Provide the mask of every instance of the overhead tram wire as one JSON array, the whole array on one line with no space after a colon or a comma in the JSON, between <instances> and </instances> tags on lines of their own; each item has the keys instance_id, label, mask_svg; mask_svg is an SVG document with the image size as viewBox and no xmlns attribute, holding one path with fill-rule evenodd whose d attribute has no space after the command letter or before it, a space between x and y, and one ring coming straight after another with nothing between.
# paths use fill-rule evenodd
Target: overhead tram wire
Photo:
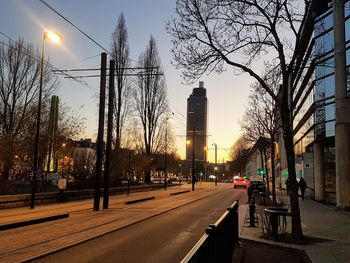
<instances>
[{"instance_id":1,"label":"overhead tram wire","mask_svg":"<svg viewBox=\"0 0 350 263\"><path fill-rule=\"evenodd\" d=\"M92 56L91 56L87 58L82 59L78 61L65 65L59 66L56 68L60 68L58 69L68 67L72 65L78 64L82 62L84 62L91 59L98 57L102 56L101 55L100 52L99 54Z\"/></svg>"},{"instance_id":2,"label":"overhead tram wire","mask_svg":"<svg viewBox=\"0 0 350 263\"><path fill-rule=\"evenodd\" d=\"M78 79L89 78L96 77L100 77L100 74L88 75L75 76L71 75L68 76L68 72L75 72L94 71L98 71L101 69L97 68L87 68L83 69L81 68L79 69L58 69L52 71L56 74L63 75L67 78L73 79L78 81ZM125 69L127 70L131 70L136 73L125 73L121 75L126 76L150 76L163 75L163 73L158 73L156 72L151 74L142 72L136 72L136 70L142 70L145 68L137 67L127 67ZM153 67L148 67L152 69L157 69L160 67L157 66ZM108 67L107 70L109 70ZM86 83L85 80L84 83Z\"/></svg>"},{"instance_id":3,"label":"overhead tram wire","mask_svg":"<svg viewBox=\"0 0 350 263\"><path fill-rule=\"evenodd\" d=\"M76 79L71 75L66 72L62 72L62 74L66 76L67 78L77 82L82 85L86 87L92 91L97 94L99 93L98 89L90 85L84 81ZM23 46L23 50L27 52L25 52L13 46L11 46L7 43L3 41L0 41L0 42L8 47L12 48L21 53L36 60L36 61L40 63L41 59L41 58L36 56L32 56L31 52ZM55 67L46 60L44 60L44 64L49 67L50 67L52 71L56 70L57 71L63 71ZM16 44L19 45L19 43L0 31L0 34L6 37L7 39Z\"/></svg>"}]
</instances>

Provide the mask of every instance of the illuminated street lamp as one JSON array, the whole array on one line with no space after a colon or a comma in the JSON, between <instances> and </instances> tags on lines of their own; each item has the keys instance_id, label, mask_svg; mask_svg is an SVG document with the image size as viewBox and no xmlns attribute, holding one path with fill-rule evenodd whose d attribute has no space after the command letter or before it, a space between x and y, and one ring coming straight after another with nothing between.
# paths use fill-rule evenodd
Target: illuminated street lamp
<instances>
[{"instance_id":1,"label":"illuminated street lamp","mask_svg":"<svg viewBox=\"0 0 350 263\"><path fill-rule=\"evenodd\" d=\"M34 153L33 170L32 187L30 204L30 208L33 209L34 207L35 200L36 184L38 165L39 150L40 128L41 110L42 96L43 74L44 68L45 46L45 40L47 39L53 42L54 43L58 43L62 40L62 36L56 32L44 32L43 38L42 49L41 62L40 67L40 71L39 94L38 102L37 117L36 129L35 138L35 146Z\"/></svg>"}]
</instances>

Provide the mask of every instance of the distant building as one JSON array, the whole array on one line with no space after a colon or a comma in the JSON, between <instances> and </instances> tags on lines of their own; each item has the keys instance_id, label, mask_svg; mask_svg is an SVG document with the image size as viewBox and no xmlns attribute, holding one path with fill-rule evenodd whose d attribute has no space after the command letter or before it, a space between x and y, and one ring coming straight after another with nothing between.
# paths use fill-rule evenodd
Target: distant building
<instances>
[{"instance_id":1,"label":"distant building","mask_svg":"<svg viewBox=\"0 0 350 263\"><path fill-rule=\"evenodd\" d=\"M194 156L197 165L197 170L200 169L198 166L199 163L203 163L207 161L207 153L206 149L207 145L207 106L208 103L206 95L206 90L204 87L204 81L199 81L199 87L193 89L192 93L187 100L187 126L186 139L187 143L186 148L186 160L191 161L193 153L193 136L194 138Z\"/></svg>"},{"instance_id":2,"label":"distant building","mask_svg":"<svg viewBox=\"0 0 350 263\"><path fill-rule=\"evenodd\" d=\"M84 163L90 163L92 160L94 163L96 156L96 144L91 141L93 140L89 139L82 139L79 141L73 141L72 146L72 156L74 160L75 163L83 162Z\"/></svg>"}]
</instances>

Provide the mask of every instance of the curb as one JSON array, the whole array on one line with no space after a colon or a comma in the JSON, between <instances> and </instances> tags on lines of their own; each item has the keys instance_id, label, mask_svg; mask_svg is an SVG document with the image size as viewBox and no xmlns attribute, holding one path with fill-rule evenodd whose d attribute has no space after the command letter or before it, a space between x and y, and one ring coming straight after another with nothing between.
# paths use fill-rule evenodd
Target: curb
<instances>
[{"instance_id":1,"label":"curb","mask_svg":"<svg viewBox=\"0 0 350 263\"><path fill-rule=\"evenodd\" d=\"M65 218L67 218L69 217L69 213L64 213L62 214L58 214L50 216L23 221L22 221L11 223L0 225L0 231L5 230L22 227L30 225L32 225L47 222Z\"/></svg>"},{"instance_id":2,"label":"curb","mask_svg":"<svg viewBox=\"0 0 350 263\"><path fill-rule=\"evenodd\" d=\"M187 193L191 191L189 190L185 190L183 191L172 193L169 194L171 195L176 195L184 193Z\"/></svg>"},{"instance_id":3,"label":"curb","mask_svg":"<svg viewBox=\"0 0 350 263\"><path fill-rule=\"evenodd\" d=\"M155 199L154 195L153 197L149 197L138 199L127 201L124 203L127 204L125 205L132 204L145 201L151 200Z\"/></svg>"}]
</instances>

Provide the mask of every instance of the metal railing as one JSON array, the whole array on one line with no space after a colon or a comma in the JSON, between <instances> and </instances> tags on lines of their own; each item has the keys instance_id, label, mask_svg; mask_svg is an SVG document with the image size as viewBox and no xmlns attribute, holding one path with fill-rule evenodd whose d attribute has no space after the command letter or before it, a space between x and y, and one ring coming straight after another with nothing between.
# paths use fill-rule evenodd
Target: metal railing
<instances>
[{"instance_id":1,"label":"metal railing","mask_svg":"<svg viewBox=\"0 0 350 263\"><path fill-rule=\"evenodd\" d=\"M214 224L210 224L206 229L205 233L195 245L183 259L180 263L195 262L232 262L232 258L234 250L239 238L238 233L238 201L235 201L227 210Z\"/></svg>"}]
</instances>

